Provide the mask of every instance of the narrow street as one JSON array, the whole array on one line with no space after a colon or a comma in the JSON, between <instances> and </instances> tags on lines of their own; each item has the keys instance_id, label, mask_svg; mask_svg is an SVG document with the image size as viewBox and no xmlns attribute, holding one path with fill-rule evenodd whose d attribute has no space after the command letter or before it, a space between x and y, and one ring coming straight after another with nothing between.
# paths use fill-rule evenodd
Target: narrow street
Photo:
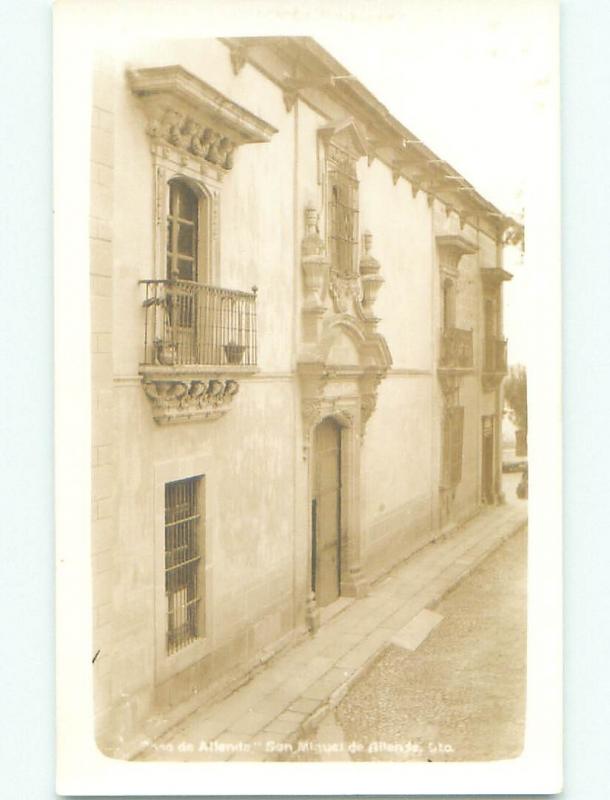
<instances>
[{"instance_id":1,"label":"narrow street","mask_svg":"<svg viewBox=\"0 0 610 800\"><path fill-rule=\"evenodd\" d=\"M450 761L506 759L516 757L522 749L524 726L526 659L526 569L527 531L522 530L504 543L439 603L435 610L442 618L420 645L411 651L392 643L387 646L369 671L353 685L338 706L323 720L308 750L294 753L293 760L409 760Z\"/></svg>"},{"instance_id":2,"label":"narrow street","mask_svg":"<svg viewBox=\"0 0 610 800\"><path fill-rule=\"evenodd\" d=\"M206 761L211 760L317 761L322 760L479 760L514 757L521 748L524 716L527 502L515 499L516 476L507 476L505 505L488 508L450 535L431 542L371 586L366 597L349 601L312 636L305 637L271 660L238 689L213 704L200 704L160 735L142 739L138 760Z\"/></svg>"}]
</instances>

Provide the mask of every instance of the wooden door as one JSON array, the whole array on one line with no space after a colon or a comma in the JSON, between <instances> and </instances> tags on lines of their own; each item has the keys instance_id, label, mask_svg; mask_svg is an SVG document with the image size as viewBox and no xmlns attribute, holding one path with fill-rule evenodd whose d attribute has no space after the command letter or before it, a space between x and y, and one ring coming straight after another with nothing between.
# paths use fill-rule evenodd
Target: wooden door
<instances>
[{"instance_id":1,"label":"wooden door","mask_svg":"<svg viewBox=\"0 0 610 800\"><path fill-rule=\"evenodd\" d=\"M183 181L176 179L169 182L169 207L167 217L167 279L172 281L171 300L168 304L168 311L171 328L171 342L177 350L177 359L179 364L201 363L198 331L200 311L200 297L198 287L201 277L199 273L199 228L200 204L198 195Z\"/></svg>"},{"instance_id":2,"label":"wooden door","mask_svg":"<svg viewBox=\"0 0 610 800\"><path fill-rule=\"evenodd\" d=\"M490 504L494 501L494 416L486 416L482 418L482 496L483 502Z\"/></svg>"},{"instance_id":3,"label":"wooden door","mask_svg":"<svg viewBox=\"0 0 610 800\"><path fill-rule=\"evenodd\" d=\"M314 480L312 504L312 586L318 606L326 606L338 598L340 593L340 537L341 515L341 429L332 419L326 419L316 427L314 439Z\"/></svg>"}]
</instances>

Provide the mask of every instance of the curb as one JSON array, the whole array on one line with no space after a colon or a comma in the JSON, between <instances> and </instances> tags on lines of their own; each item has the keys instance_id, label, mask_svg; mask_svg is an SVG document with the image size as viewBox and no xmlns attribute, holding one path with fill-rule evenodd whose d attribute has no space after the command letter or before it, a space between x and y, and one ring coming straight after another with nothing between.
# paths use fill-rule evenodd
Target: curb
<instances>
[{"instance_id":1,"label":"curb","mask_svg":"<svg viewBox=\"0 0 610 800\"><path fill-rule=\"evenodd\" d=\"M364 677L384 653L391 643L389 639L384 643L338 687L331 692L326 699L321 701L319 706L306 717L295 731L282 739L283 743L294 745L302 738L306 738L314 733L324 719L341 701L354 683ZM473 559L449 584L432 595L431 599L423 604L422 608L434 608L460 583L474 572L480 565L509 539L528 527L528 519L518 521L515 525L497 538L489 548ZM276 757L263 760L281 760Z\"/></svg>"}]
</instances>

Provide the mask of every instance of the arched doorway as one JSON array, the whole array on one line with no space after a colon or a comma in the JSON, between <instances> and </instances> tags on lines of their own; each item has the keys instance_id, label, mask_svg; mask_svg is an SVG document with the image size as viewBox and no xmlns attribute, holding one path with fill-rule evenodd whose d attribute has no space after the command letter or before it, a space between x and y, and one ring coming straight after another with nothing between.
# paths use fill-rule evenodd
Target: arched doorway
<instances>
[{"instance_id":1,"label":"arched doorway","mask_svg":"<svg viewBox=\"0 0 610 800\"><path fill-rule=\"evenodd\" d=\"M312 530L311 587L318 607L327 606L339 597L341 589L341 488L342 481L341 468L341 427L329 416L318 424L314 431L313 454L313 479L311 509Z\"/></svg>"}]
</instances>

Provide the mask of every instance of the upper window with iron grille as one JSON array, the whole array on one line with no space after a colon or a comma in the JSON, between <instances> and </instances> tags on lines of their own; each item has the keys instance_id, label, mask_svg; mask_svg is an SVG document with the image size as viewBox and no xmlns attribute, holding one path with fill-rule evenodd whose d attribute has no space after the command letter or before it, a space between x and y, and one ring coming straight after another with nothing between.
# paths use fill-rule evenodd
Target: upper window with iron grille
<instances>
[{"instance_id":1,"label":"upper window with iron grille","mask_svg":"<svg viewBox=\"0 0 610 800\"><path fill-rule=\"evenodd\" d=\"M355 160L337 147L333 147L328 160L328 195L329 243L332 267L339 275L350 276L358 273L358 185Z\"/></svg>"},{"instance_id":2,"label":"upper window with iron grille","mask_svg":"<svg viewBox=\"0 0 610 800\"><path fill-rule=\"evenodd\" d=\"M198 476L165 484L165 566L166 626L166 652L171 655L204 635L203 583L204 565L203 531L204 527L203 506L204 476Z\"/></svg>"}]
</instances>

